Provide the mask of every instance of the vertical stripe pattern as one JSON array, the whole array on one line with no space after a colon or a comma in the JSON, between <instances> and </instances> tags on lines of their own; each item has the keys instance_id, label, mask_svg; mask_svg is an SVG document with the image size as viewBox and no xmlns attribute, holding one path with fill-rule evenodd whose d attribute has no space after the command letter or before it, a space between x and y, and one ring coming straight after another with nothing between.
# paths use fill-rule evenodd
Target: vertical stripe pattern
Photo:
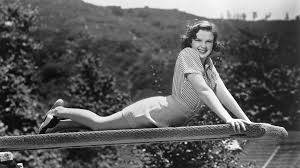
<instances>
[{"instance_id":1,"label":"vertical stripe pattern","mask_svg":"<svg viewBox=\"0 0 300 168\"><path fill-rule=\"evenodd\" d=\"M185 105L193 112L199 106L203 104L203 103L200 99L198 94L190 82L186 77L187 74L194 73L201 74L204 78L209 87L215 90L216 86L216 80L219 75L214 66L211 59L209 58L208 62L205 66L203 66L199 56L199 52L194 49L190 48L184 48L179 54L176 61L173 78L172 89L172 94L176 97L179 102Z\"/></svg>"}]
</instances>

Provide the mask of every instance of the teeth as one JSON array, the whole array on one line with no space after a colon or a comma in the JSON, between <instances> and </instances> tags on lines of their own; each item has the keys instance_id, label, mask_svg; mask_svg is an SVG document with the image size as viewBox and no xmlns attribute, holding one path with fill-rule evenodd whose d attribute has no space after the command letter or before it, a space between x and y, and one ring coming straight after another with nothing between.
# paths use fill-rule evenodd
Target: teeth
<instances>
[{"instance_id":1,"label":"teeth","mask_svg":"<svg viewBox=\"0 0 300 168\"><path fill-rule=\"evenodd\" d=\"M199 52L204 53L207 51L205 50L200 50L198 49Z\"/></svg>"}]
</instances>

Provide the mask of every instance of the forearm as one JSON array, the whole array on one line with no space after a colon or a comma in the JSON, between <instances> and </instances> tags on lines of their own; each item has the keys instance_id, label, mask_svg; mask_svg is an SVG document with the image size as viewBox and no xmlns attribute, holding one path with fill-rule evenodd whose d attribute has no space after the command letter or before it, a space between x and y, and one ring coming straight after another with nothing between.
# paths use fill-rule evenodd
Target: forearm
<instances>
[{"instance_id":1,"label":"forearm","mask_svg":"<svg viewBox=\"0 0 300 168\"><path fill-rule=\"evenodd\" d=\"M220 84L218 89L217 87L217 93L216 93L219 99L224 106L229 110L237 117L241 119L243 119L247 121L250 121L248 117L245 114L234 98L227 89L223 83L220 87Z\"/></svg>"},{"instance_id":2,"label":"forearm","mask_svg":"<svg viewBox=\"0 0 300 168\"><path fill-rule=\"evenodd\" d=\"M202 75L200 74L190 74L187 76L193 87L195 89L199 96L202 101L213 111L223 120L226 122L227 122L232 119L232 118L220 102L213 91L211 89L206 83Z\"/></svg>"},{"instance_id":3,"label":"forearm","mask_svg":"<svg viewBox=\"0 0 300 168\"><path fill-rule=\"evenodd\" d=\"M226 108L227 108L236 116L241 119L247 120L250 121L243 111L234 98L230 95L228 95L223 104L224 104Z\"/></svg>"},{"instance_id":4,"label":"forearm","mask_svg":"<svg viewBox=\"0 0 300 168\"><path fill-rule=\"evenodd\" d=\"M226 122L227 122L232 119L232 118L226 110L222 105L214 93L211 89L209 89L202 91L198 91L199 94L202 101L213 111L223 120Z\"/></svg>"}]
</instances>

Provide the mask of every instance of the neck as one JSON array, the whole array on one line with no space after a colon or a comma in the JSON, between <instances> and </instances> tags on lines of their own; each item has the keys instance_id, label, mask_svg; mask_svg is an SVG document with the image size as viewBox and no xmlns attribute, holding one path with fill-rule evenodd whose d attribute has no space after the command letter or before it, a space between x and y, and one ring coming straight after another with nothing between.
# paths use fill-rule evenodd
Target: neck
<instances>
[{"instance_id":1,"label":"neck","mask_svg":"<svg viewBox=\"0 0 300 168\"><path fill-rule=\"evenodd\" d=\"M206 62L207 63L209 57L208 56L205 58L200 58L201 61L204 66Z\"/></svg>"}]
</instances>

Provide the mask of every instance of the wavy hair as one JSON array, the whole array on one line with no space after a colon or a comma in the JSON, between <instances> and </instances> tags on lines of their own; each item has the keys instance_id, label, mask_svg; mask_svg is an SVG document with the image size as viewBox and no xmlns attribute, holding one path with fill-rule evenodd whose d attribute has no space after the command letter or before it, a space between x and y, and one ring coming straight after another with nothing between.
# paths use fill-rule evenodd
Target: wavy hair
<instances>
[{"instance_id":1,"label":"wavy hair","mask_svg":"<svg viewBox=\"0 0 300 168\"><path fill-rule=\"evenodd\" d=\"M191 24L187 24L185 33L181 36L181 41L182 39L181 45L182 49L186 48L187 47L191 47L192 40L195 39L196 39L196 35L199 30L202 30L212 32L214 37L213 44L213 51L219 51L220 49L217 40L218 35L216 25L208 21L204 20L193 20L195 21Z\"/></svg>"}]
</instances>

